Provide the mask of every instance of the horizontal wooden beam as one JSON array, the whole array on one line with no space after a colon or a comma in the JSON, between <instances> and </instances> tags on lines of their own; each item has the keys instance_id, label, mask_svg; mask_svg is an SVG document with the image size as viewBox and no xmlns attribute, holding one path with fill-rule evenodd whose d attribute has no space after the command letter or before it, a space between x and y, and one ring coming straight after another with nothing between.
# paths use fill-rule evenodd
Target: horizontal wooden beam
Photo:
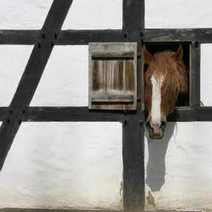
<instances>
[{"instance_id":1,"label":"horizontal wooden beam","mask_svg":"<svg viewBox=\"0 0 212 212\"><path fill-rule=\"evenodd\" d=\"M40 35L40 31L38 30L0 30L0 44L4 44L11 45L9 44L26 45L31 45L35 44L38 39Z\"/></svg>"},{"instance_id":2,"label":"horizontal wooden beam","mask_svg":"<svg viewBox=\"0 0 212 212\"><path fill-rule=\"evenodd\" d=\"M212 41L212 28L199 28L197 29L145 29L144 34L144 39L143 37L144 42L157 42L176 41L174 42L181 41L195 41L201 43L211 43Z\"/></svg>"},{"instance_id":3,"label":"horizontal wooden beam","mask_svg":"<svg viewBox=\"0 0 212 212\"><path fill-rule=\"evenodd\" d=\"M181 108L176 109L174 113L170 114L169 118L168 116L168 121L171 122L176 122L174 121L181 122L203 121L202 122L212 121L212 107L205 107L193 108L187 107L183 107Z\"/></svg>"},{"instance_id":4,"label":"horizontal wooden beam","mask_svg":"<svg viewBox=\"0 0 212 212\"><path fill-rule=\"evenodd\" d=\"M128 41L127 34L126 34L121 30L65 30L61 31L57 41L56 44L59 45L88 45L89 42L121 42Z\"/></svg>"},{"instance_id":5,"label":"horizontal wooden beam","mask_svg":"<svg viewBox=\"0 0 212 212\"><path fill-rule=\"evenodd\" d=\"M26 110L26 114L23 118L24 121L89 121L101 121L105 122L112 121L117 121L122 122L126 120L126 116L127 112L119 111L91 111L86 107L60 107L56 108L52 107L31 107ZM173 113L168 117L168 121L172 122L174 121L181 122L204 121L212 121L212 107L204 107L196 109L188 108L190 107L184 108L179 108ZM143 112L137 113L138 119L141 121L145 121L144 114L143 116Z\"/></svg>"},{"instance_id":6,"label":"horizontal wooden beam","mask_svg":"<svg viewBox=\"0 0 212 212\"><path fill-rule=\"evenodd\" d=\"M86 45L90 42L116 42L135 41L144 40L144 42L168 42L166 41L175 42L192 41L202 43L212 43L212 28L202 28L198 29L145 29L143 33L136 31L129 32L122 30L63 30L59 33L55 35L57 37L56 41L52 38L56 45ZM13 44L28 45L32 45L39 41L40 38L44 32L41 33L39 30L0 30L0 44L6 44L10 45Z\"/></svg>"},{"instance_id":7,"label":"horizontal wooden beam","mask_svg":"<svg viewBox=\"0 0 212 212\"><path fill-rule=\"evenodd\" d=\"M88 107L31 107L26 110L25 116L23 117L23 121L78 121L97 122L97 121L102 122L121 122L125 120L125 115L123 111L103 111L99 110L99 111L92 110L92 111L88 110Z\"/></svg>"},{"instance_id":8,"label":"horizontal wooden beam","mask_svg":"<svg viewBox=\"0 0 212 212\"><path fill-rule=\"evenodd\" d=\"M26 107L22 112L22 121L30 122L48 122L53 121L57 122L61 121L68 122L78 122L82 121L89 122L122 122L126 120L126 115L136 113L136 112L113 111L93 110L88 110L88 107ZM183 107L181 108L177 108L168 118L168 122L184 122L201 121L205 122L212 121L212 107L203 107L197 108ZM16 112L6 107L0 107L0 121L7 119L9 115ZM141 110L141 112L137 113L137 118L142 122L146 121L143 114Z\"/></svg>"}]
</instances>

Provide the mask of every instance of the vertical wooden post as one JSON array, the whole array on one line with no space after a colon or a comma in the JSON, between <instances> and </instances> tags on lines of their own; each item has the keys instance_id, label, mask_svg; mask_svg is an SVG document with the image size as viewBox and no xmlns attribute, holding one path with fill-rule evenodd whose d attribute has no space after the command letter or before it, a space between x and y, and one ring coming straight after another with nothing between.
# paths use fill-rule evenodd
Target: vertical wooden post
<instances>
[{"instance_id":1,"label":"vertical wooden post","mask_svg":"<svg viewBox=\"0 0 212 212\"><path fill-rule=\"evenodd\" d=\"M200 43L198 42L192 42L191 47L191 64L190 85L190 105L195 108L198 108L200 105L200 53Z\"/></svg>"},{"instance_id":2,"label":"vertical wooden post","mask_svg":"<svg viewBox=\"0 0 212 212\"><path fill-rule=\"evenodd\" d=\"M123 29L125 32L134 33L140 35L140 33L143 33L144 29L144 12L145 14L144 0L123 0Z\"/></svg>"},{"instance_id":3,"label":"vertical wooden post","mask_svg":"<svg viewBox=\"0 0 212 212\"><path fill-rule=\"evenodd\" d=\"M141 108L140 107L137 109L137 113L131 114L126 114L126 119L123 124L123 170L124 190L123 194L124 202L124 210L128 212L140 212L144 210L145 200L145 189L144 154L144 123L139 121L139 113L144 113L140 112ZM140 44L138 49L140 49L141 40L143 39L145 18L145 13L144 0L123 0L123 26L124 36L127 41L136 41ZM138 81L138 98L141 94L140 89L143 87L142 82ZM138 73L141 72L141 67L142 66L138 65ZM138 78L139 80L142 76L138 74ZM142 62L139 58L138 63Z\"/></svg>"},{"instance_id":4,"label":"vertical wooden post","mask_svg":"<svg viewBox=\"0 0 212 212\"><path fill-rule=\"evenodd\" d=\"M140 122L137 114L126 115L126 119L123 123L123 170L124 190L123 194L124 204L124 210L128 212L140 212L144 210L145 189L144 188L144 131L144 127L143 122Z\"/></svg>"}]
</instances>

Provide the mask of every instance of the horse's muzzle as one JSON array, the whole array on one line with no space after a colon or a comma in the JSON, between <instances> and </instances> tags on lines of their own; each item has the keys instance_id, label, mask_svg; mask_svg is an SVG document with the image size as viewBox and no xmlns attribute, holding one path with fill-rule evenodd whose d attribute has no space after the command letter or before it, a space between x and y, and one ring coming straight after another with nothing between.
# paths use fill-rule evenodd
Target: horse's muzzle
<instances>
[{"instance_id":1,"label":"horse's muzzle","mask_svg":"<svg viewBox=\"0 0 212 212\"><path fill-rule=\"evenodd\" d=\"M146 128L147 127L149 133L149 137L152 139L161 139L163 138L166 126L166 122L162 122L160 126L158 126L152 127L148 121L146 124Z\"/></svg>"}]
</instances>

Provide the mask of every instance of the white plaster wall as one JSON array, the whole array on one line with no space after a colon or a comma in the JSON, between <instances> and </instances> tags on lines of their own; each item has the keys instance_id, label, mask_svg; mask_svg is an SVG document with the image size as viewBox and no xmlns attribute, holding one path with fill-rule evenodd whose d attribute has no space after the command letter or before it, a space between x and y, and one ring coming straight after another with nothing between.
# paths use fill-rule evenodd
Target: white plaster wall
<instances>
[{"instance_id":1,"label":"white plaster wall","mask_svg":"<svg viewBox=\"0 0 212 212\"><path fill-rule=\"evenodd\" d=\"M118 123L53 123L23 123L17 134L0 176L0 207L47 208L58 208L105 209L122 209L121 189L122 173L121 141L122 143L121 130L121 125Z\"/></svg>"},{"instance_id":2,"label":"white plaster wall","mask_svg":"<svg viewBox=\"0 0 212 212\"><path fill-rule=\"evenodd\" d=\"M121 29L122 27L122 0L106 0L108 1L101 0L76 0L78 1L74 1L65 21L63 27L63 29Z\"/></svg>"},{"instance_id":3,"label":"white plaster wall","mask_svg":"<svg viewBox=\"0 0 212 212\"><path fill-rule=\"evenodd\" d=\"M152 208L175 209L195 209L212 208L212 201L211 203L212 195L212 160L211 155L212 151L211 142L212 132L211 134L212 123L199 123L195 122L193 123L177 123L176 127L173 123L169 124L166 132L168 135L161 142L147 141L146 139L146 147L145 151L146 155L146 196L148 200L151 195L153 201L148 201L146 206L148 209Z\"/></svg>"},{"instance_id":4,"label":"white plaster wall","mask_svg":"<svg viewBox=\"0 0 212 212\"><path fill-rule=\"evenodd\" d=\"M211 73L212 67L211 58L212 48L212 44L202 44L201 47L201 57L202 55L201 62L201 100L203 105L208 106L212 106L212 92L211 94L212 86L212 71Z\"/></svg>"},{"instance_id":5,"label":"white plaster wall","mask_svg":"<svg viewBox=\"0 0 212 212\"><path fill-rule=\"evenodd\" d=\"M7 29L5 28L12 29L40 29L42 26L49 9L53 1L51 0L21 0L15 1L1 0L0 15L0 29Z\"/></svg>"},{"instance_id":6,"label":"white plaster wall","mask_svg":"<svg viewBox=\"0 0 212 212\"><path fill-rule=\"evenodd\" d=\"M18 85L18 83L20 79L29 58L32 50L32 46L24 46L16 45L12 46L4 45L0 45L0 55L1 59L0 66L0 106L8 106L10 103Z\"/></svg>"},{"instance_id":7,"label":"white plaster wall","mask_svg":"<svg viewBox=\"0 0 212 212\"><path fill-rule=\"evenodd\" d=\"M120 193L122 176L121 139L121 125L116 123L26 123L21 126L7 159L3 170L0 174L0 208L7 207L30 207L63 208L77 207L86 208L111 208L118 209L122 208L121 197ZM147 197L151 194L154 200L155 206L147 201L147 208L181 208L185 209L212 208L211 198L212 184L211 134L212 123L177 123L177 125L171 124L168 129L166 138L161 142L146 142L146 193ZM87 105L88 72L87 65L88 61L87 46L62 46L54 48L51 56L31 104L33 106L45 105L52 106L83 106ZM185 1L181 0L147 0L146 5L146 27L151 28L164 27L168 28L183 27L212 27L211 1L207 0L202 1L192 0ZM119 29L122 25L121 0L110 0L104 1L94 0L90 1L82 0L75 1L64 24L63 29L73 29L92 28L101 29L112 28ZM41 27L52 1L48 0L19 0L19 3L5 0L1 2L0 15L0 28L35 29ZM31 46L0 46L0 76L0 105L5 106L9 104L32 48ZM210 57L212 50L212 45L202 45L201 99L205 105L211 105L212 101L211 86L212 79ZM16 164L22 164L21 168Z\"/></svg>"},{"instance_id":8,"label":"white plaster wall","mask_svg":"<svg viewBox=\"0 0 212 212\"><path fill-rule=\"evenodd\" d=\"M46 66L44 74L43 74L39 85L32 100L31 105L34 106L44 105L53 106L88 106L88 46L56 46L52 52L51 57Z\"/></svg>"},{"instance_id":9,"label":"white plaster wall","mask_svg":"<svg viewBox=\"0 0 212 212\"><path fill-rule=\"evenodd\" d=\"M211 11L211 0L198 1L200 0L170 0L172 1L166 0L146 0L145 3L146 14L145 27L148 28L192 28L207 27L211 27L212 14Z\"/></svg>"}]
</instances>

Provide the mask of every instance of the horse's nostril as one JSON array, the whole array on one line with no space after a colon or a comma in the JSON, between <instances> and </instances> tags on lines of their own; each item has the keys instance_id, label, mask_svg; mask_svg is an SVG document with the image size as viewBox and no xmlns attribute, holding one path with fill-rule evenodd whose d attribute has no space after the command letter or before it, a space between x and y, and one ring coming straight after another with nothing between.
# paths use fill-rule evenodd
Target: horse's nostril
<instances>
[{"instance_id":1,"label":"horse's nostril","mask_svg":"<svg viewBox=\"0 0 212 212\"><path fill-rule=\"evenodd\" d=\"M151 139L161 139L164 135L165 128L166 126L166 122L164 122L164 121L159 124L154 124L149 121L147 121L146 124L147 130L148 128L149 135Z\"/></svg>"},{"instance_id":2,"label":"horse's nostril","mask_svg":"<svg viewBox=\"0 0 212 212\"><path fill-rule=\"evenodd\" d=\"M158 124L154 124L150 126L152 127L154 133L157 134L159 134L161 129L160 125Z\"/></svg>"},{"instance_id":3,"label":"horse's nostril","mask_svg":"<svg viewBox=\"0 0 212 212\"><path fill-rule=\"evenodd\" d=\"M146 125L147 129L148 128L152 127L150 125L150 121L147 121L145 125Z\"/></svg>"},{"instance_id":4,"label":"horse's nostril","mask_svg":"<svg viewBox=\"0 0 212 212\"><path fill-rule=\"evenodd\" d=\"M164 131L166 127L166 123L167 122L163 121L161 123L161 129Z\"/></svg>"}]
</instances>

